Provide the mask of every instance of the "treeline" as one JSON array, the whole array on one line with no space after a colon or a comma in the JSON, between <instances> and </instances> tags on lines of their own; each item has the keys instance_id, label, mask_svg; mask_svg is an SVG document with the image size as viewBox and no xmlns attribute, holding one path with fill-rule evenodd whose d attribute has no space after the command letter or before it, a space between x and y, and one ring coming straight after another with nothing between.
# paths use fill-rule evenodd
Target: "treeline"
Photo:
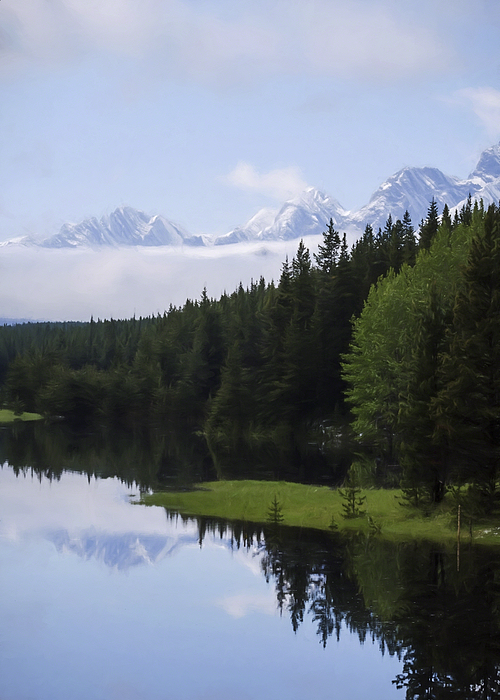
<instances>
[{"instance_id":1,"label":"treeline","mask_svg":"<svg viewBox=\"0 0 500 700\"><path fill-rule=\"evenodd\" d=\"M389 218L384 229L375 234L369 226L351 251L331 222L313 259L301 240L293 260L284 262L279 282L266 284L263 279L214 301L204 291L199 301L187 301L182 308L172 307L162 315L143 319L95 321L88 323L33 323L0 328L0 375L7 403L17 410L34 410L46 415L61 415L77 421L146 422L168 418L185 421L210 433L215 441L243 433L281 430L288 434L336 412L345 412L341 357L348 349L351 333L350 317L359 314L372 283L382 274L415 260L416 238L408 213L402 221Z\"/></svg>"},{"instance_id":2,"label":"treeline","mask_svg":"<svg viewBox=\"0 0 500 700\"><path fill-rule=\"evenodd\" d=\"M428 249L419 254L415 266L402 268L398 275L392 270L372 288L360 317L355 321L350 354L345 357L344 378L350 384L347 394L355 418L353 426L361 447L357 469L359 474L382 472L386 479L390 475L404 486L407 498L415 504L441 501L447 487L468 486L468 516L484 510L492 511L498 506L500 466L500 207L492 205L485 211L481 203L472 206L469 201L457 226L445 215Z\"/></svg>"},{"instance_id":3,"label":"treeline","mask_svg":"<svg viewBox=\"0 0 500 700\"><path fill-rule=\"evenodd\" d=\"M448 483L473 482L494 501L497 491L499 439L498 332L499 210L495 205L485 209L469 200L452 221L446 206L440 217L434 200L420 229L418 242L408 213L375 233L369 225L350 251L331 221L314 257L301 240L293 260L284 262L278 283L259 281L214 300L206 295L150 318L58 324L27 324L0 328L0 372L5 402L16 411L31 410L84 425L97 422L130 426L178 422L205 433L211 453L234 461L249 443L284 445L301 459L300 448L316 430L316 443L332 448L344 439L345 431L338 428L352 409L359 456L351 474L386 484L403 483L411 500L440 500ZM342 482L351 464L351 455L333 466L334 478Z\"/></svg>"}]
</instances>

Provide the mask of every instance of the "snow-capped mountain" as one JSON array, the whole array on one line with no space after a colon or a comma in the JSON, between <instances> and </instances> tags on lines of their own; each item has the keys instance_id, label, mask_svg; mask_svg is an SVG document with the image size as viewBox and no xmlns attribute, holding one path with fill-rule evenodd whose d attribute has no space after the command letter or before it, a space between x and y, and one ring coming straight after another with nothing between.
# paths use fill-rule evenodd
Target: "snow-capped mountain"
<instances>
[{"instance_id":1,"label":"snow-capped mountain","mask_svg":"<svg viewBox=\"0 0 500 700\"><path fill-rule=\"evenodd\" d=\"M390 212L393 219L402 218L407 209L410 214L414 225L418 226L421 220L426 218L430 202L434 197L440 212L446 203L450 209L462 207L470 194L473 200L483 199L485 206L500 200L500 143L485 150L482 154L474 171L464 180L444 174L436 168L422 168L408 167L399 171L383 183L373 195L369 203L356 212L349 214L348 221L362 229L369 223L376 229L384 226Z\"/></svg>"},{"instance_id":2,"label":"snow-capped mountain","mask_svg":"<svg viewBox=\"0 0 500 700\"><path fill-rule=\"evenodd\" d=\"M263 208L256 213L243 227L238 227L227 233L214 239L214 245L221 245L230 244L257 239L262 231L269 227L274 223L277 214L277 210L269 208Z\"/></svg>"},{"instance_id":3,"label":"snow-capped mountain","mask_svg":"<svg viewBox=\"0 0 500 700\"><path fill-rule=\"evenodd\" d=\"M159 215L151 216L130 207L122 207L100 219L92 218L77 224L64 224L58 234L39 242L32 237L10 240L0 245L39 245L49 248L64 248L114 246L139 246L222 245L250 241L289 240L324 233L331 218L336 228L356 236L361 235L366 225L370 224L374 229L383 228L390 213L394 220L402 217L407 209L415 227L426 218L430 202L434 198L441 212L445 202L451 210L462 207L470 194L473 199L482 199L485 205L500 202L500 143L485 150L481 155L476 167L466 180L446 175L436 168L426 167L405 167L383 182L366 205L357 211L346 211L334 198L311 187L298 196L285 202L280 210L262 209L245 224L211 240L208 236L192 236L184 229Z\"/></svg>"},{"instance_id":4,"label":"snow-capped mountain","mask_svg":"<svg viewBox=\"0 0 500 700\"><path fill-rule=\"evenodd\" d=\"M334 198L311 187L297 197L288 201L284 204L271 225L266 228L258 235L261 240L289 240L305 236L320 234L324 232L326 226L331 218L336 226L342 226L347 213Z\"/></svg>"},{"instance_id":5,"label":"snow-capped mountain","mask_svg":"<svg viewBox=\"0 0 500 700\"><path fill-rule=\"evenodd\" d=\"M152 246L161 246L165 245L178 246L183 244L194 245L204 245L203 240L199 237L192 236L181 227L158 215L152 217L131 207L120 207L110 214L104 216L99 220L94 217L77 224L64 224L59 233L42 241L39 245L50 248L59 248L87 246L127 246L131 245Z\"/></svg>"},{"instance_id":6,"label":"snow-capped mountain","mask_svg":"<svg viewBox=\"0 0 500 700\"><path fill-rule=\"evenodd\" d=\"M198 535L184 534L177 537L143 533L121 533L97 532L92 528L71 536L67 530L58 530L47 534L48 539L53 542L58 552L72 552L85 559L95 558L111 568L115 568L119 570L127 570L133 567L148 564L155 564L165 558L173 555L181 548L198 542Z\"/></svg>"},{"instance_id":7,"label":"snow-capped mountain","mask_svg":"<svg viewBox=\"0 0 500 700\"><path fill-rule=\"evenodd\" d=\"M402 219L407 209L415 227L426 217L430 202L434 197L440 212L446 202L450 208L467 197L469 193L474 194L471 181L447 176L437 169L428 167L420 168L406 167L396 173L383 183L372 196L369 203L356 212L352 213L348 216L349 223L363 230L368 223L376 230L385 226L389 213L395 219Z\"/></svg>"},{"instance_id":8,"label":"snow-capped mountain","mask_svg":"<svg viewBox=\"0 0 500 700\"><path fill-rule=\"evenodd\" d=\"M249 221L244 227L235 229L229 233L215 239L214 244L219 245L245 240L290 240L311 235L322 234L331 218L336 226L342 227L347 213L334 198L325 194L314 188L310 187L297 197L287 201L276 214L270 210L262 210Z\"/></svg>"},{"instance_id":9,"label":"snow-capped mountain","mask_svg":"<svg viewBox=\"0 0 500 700\"><path fill-rule=\"evenodd\" d=\"M500 143L499 143L487 149L482 153L475 169L470 175L468 179L474 181L476 180L480 183L488 183L500 179Z\"/></svg>"},{"instance_id":10,"label":"snow-capped mountain","mask_svg":"<svg viewBox=\"0 0 500 700\"><path fill-rule=\"evenodd\" d=\"M271 222L267 219L273 214L268 210L262 210L245 225L215 239L215 245L225 244L251 240L288 240L324 232L331 218L336 228L360 234L368 223L375 229L383 228L390 213L394 220L401 219L407 209L416 228L427 215L430 202L434 198L441 212L446 203L450 209L462 207L470 194L473 199L482 199L485 205L500 201L500 143L484 150L474 171L465 179L448 176L438 169L429 167L405 167L386 180L372 196L368 204L357 211L348 212L334 199L313 188L307 190L298 197L285 203Z\"/></svg>"},{"instance_id":11,"label":"snow-capped mountain","mask_svg":"<svg viewBox=\"0 0 500 700\"><path fill-rule=\"evenodd\" d=\"M473 199L480 200L482 199L485 207L492 203L498 203L500 200L500 143L487 149L482 153L475 169L469 176L468 180L471 184L471 189L470 193ZM466 197L455 205L459 210L466 201Z\"/></svg>"}]
</instances>

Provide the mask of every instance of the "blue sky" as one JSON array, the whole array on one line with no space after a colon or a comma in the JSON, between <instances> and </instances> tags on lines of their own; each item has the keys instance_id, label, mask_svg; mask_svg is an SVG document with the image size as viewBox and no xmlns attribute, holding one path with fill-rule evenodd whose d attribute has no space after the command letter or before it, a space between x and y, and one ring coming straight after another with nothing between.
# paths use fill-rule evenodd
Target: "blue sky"
<instances>
[{"instance_id":1,"label":"blue sky","mask_svg":"<svg viewBox=\"0 0 500 700\"><path fill-rule=\"evenodd\" d=\"M467 177L482 150L500 140L500 3L496 0L417 0L266 0L15 0L0 0L0 241L17 235L55 233L63 222L104 215L123 203L153 214L160 213L195 233L222 234L245 222L262 206L277 206L309 184L329 193L348 209L360 208L384 179L405 165L433 165L452 175Z\"/></svg>"}]
</instances>

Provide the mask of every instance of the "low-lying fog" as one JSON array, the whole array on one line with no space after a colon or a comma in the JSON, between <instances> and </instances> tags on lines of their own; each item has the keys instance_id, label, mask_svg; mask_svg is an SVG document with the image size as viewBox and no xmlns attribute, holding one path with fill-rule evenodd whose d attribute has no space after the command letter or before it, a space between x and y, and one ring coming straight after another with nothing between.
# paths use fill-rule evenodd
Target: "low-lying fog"
<instances>
[{"instance_id":1,"label":"low-lying fog","mask_svg":"<svg viewBox=\"0 0 500 700\"><path fill-rule=\"evenodd\" d=\"M296 252L299 240L282 242L264 242L223 246L215 248L142 248L138 247L115 249L46 249L34 247L8 246L0 248L0 316L4 318L20 318L34 320L89 320L92 314L94 318L128 318L163 313L171 305L182 306L187 298L199 299L205 285L209 297L218 298L225 291L231 294L242 281L244 287L264 276L266 282L279 279L282 265L287 254L291 261ZM322 236L305 238L305 243L313 255Z\"/></svg>"}]
</instances>

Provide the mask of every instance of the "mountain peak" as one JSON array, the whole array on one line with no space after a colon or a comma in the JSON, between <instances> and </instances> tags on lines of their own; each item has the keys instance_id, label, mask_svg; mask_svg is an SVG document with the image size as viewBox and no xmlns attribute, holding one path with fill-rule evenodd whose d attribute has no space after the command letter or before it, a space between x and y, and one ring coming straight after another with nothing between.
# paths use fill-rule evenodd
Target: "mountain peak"
<instances>
[{"instance_id":1,"label":"mountain peak","mask_svg":"<svg viewBox=\"0 0 500 700\"><path fill-rule=\"evenodd\" d=\"M50 248L121 246L175 246L184 245L195 246L231 244L246 241L271 240L290 240L324 233L331 219L336 229L344 229L351 235L358 235L368 223L374 228L383 228L390 213L394 221L408 211L415 226L426 217L431 199L435 200L440 211L446 203L451 209L463 206L469 194L475 199L482 199L485 206L500 199L500 142L482 151L475 169L467 179L448 176L435 167L403 167L382 183L366 205L354 212L347 212L337 200L311 185L293 198L286 201L279 210L261 209L244 225L214 239L207 236L193 236L161 215L152 216L124 204L100 219L93 217L76 224L67 223L62 226L59 233L38 243L31 236L1 243L0 245L39 245Z\"/></svg>"},{"instance_id":2,"label":"mountain peak","mask_svg":"<svg viewBox=\"0 0 500 700\"><path fill-rule=\"evenodd\" d=\"M491 182L500 177L500 141L499 143L490 147L483 151L481 155L474 171L470 174L469 179L474 179L478 178L484 182Z\"/></svg>"},{"instance_id":3,"label":"mountain peak","mask_svg":"<svg viewBox=\"0 0 500 700\"><path fill-rule=\"evenodd\" d=\"M64 224L58 234L42 241L41 246L51 248L93 246L127 246L140 245L145 246L180 245L184 243L198 245L199 241L194 241L185 230L161 216L157 215L152 217L142 211L133 208L129 206L121 206L99 220L94 217L83 221L78 224Z\"/></svg>"}]
</instances>

